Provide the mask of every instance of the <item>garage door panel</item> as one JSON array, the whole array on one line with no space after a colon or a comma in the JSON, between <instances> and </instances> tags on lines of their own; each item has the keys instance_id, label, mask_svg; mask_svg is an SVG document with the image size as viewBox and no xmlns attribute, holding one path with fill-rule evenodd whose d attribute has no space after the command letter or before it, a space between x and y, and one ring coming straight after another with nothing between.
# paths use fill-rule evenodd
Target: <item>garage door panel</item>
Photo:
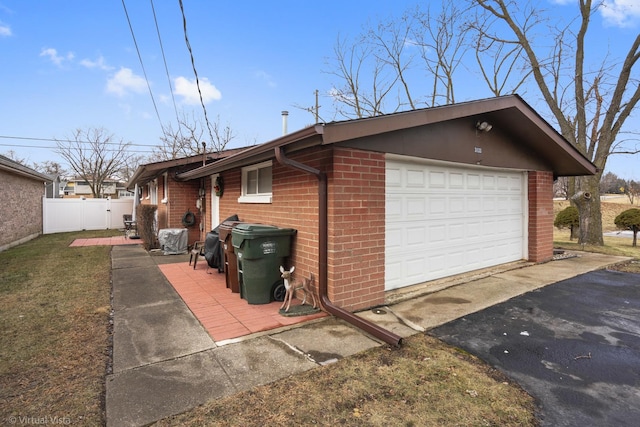
<instances>
[{"instance_id":1,"label":"garage door panel","mask_svg":"<svg viewBox=\"0 0 640 427\"><path fill-rule=\"evenodd\" d=\"M404 230L405 236L404 240L406 241L406 251L412 251L416 248L420 249L422 246L426 237L426 226L414 226Z\"/></svg>"},{"instance_id":2,"label":"garage door panel","mask_svg":"<svg viewBox=\"0 0 640 427\"><path fill-rule=\"evenodd\" d=\"M412 197L410 196L406 198L406 207L404 210L409 218L413 216L418 216L422 217L426 214L427 208L426 209L427 201L423 198L421 198L416 196Z\"/></svg>"},{"instance_id":3,"label":"garage door panel","mask_svg":"<svg viewBox=\"0 0 640 427\"><path fill-rule=\"evenodd\" d=\"M440 196L435 196L427 199L428 201L428 211L430 215L444 215L448 212L447 205L447 201L446 197Z\"/></svg>"},{"instance_id":4,"label":"garage door panel","mask_svg":"<svg viewBox=\"0 0 640 427\"><path fill-rule=\"evenodd\" d=\"M389 167L389 165L386 169L386 173L385 184L387 188L393 187L400 188L402 183L401 184L402 175L400 167Z\"/></svg>"},{"instance_id":5,"label":"garage door panel","mask_svg":"<svg viewBox=\"0 0 640 427\"><path fill-rule=\"evenodd\" d=\"M421 170L417 170L407 169L406 174L406 178L407 188L424 188L426 182L425 171Z\"/></svg>"},{"instance_id":6,"label":"garage door panel","mask_svg":"<svg viewBox=\"0 0 640 427\"><path fill-rule=\"evenodd\" d=\"M525 201L524 192L525 174L518 172L481 170L473 168L418 164L387 161L387 179L391 178L386 187L386 250L385 255L386 289L393 289L468 271L522 259L524 255L524 241Z\"/></svg>"},{"instance_id":7,"label":"garage door panel","mask_svg":"<svg viewBox=\"0 0 640 427\"><path fill-rule=\"evenodd\" d=\"M428 188L433 189L442 189L446 188L446 174L444 171L440 171L430 170L428 176Z\"/></svg>"},{"instance_id":8,"label":"garage door panel","mask_svg":"<svg viewBox=\"0 0 640 427\"><path fill-rule=\"evenodd\" d=\"M480 174L472 173L468 173L466 174L467 180L467 189L472 190L480 190L481 188L481 178Z\"/></svg>"}]
</instances>

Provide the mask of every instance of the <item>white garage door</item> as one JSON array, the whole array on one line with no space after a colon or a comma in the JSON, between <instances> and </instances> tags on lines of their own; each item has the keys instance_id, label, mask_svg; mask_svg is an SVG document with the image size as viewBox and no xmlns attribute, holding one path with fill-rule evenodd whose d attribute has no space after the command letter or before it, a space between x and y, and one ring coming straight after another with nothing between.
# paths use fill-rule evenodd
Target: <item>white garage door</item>
<instances>
[{"instance_id":1,"label":"white garage door","mask_svg":"<svg viewBox=\"0 0 640 427\"><path fill-rule=\"evenodd\" d=\"M462 167L439 164L413 163L409 161L386 160L386 239L385 262L385 288L389 290L526 258L525 245L526 197L525 188L526 176L524 172L502 171L485 168Z\"/></svg>"}]
</instances>

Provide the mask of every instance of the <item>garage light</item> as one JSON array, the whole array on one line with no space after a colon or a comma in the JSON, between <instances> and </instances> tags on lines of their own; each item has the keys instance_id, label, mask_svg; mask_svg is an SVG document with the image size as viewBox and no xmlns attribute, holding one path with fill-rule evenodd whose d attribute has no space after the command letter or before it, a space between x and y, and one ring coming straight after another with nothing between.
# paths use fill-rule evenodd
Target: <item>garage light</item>
<instances>
[{"instance_id":1,"label":"garage light","mask_svg":"<svg viewBox=\"0 0 640 427\"><path fill-rule=\"evenodd\" d=\"M485 121L478 121L476 124L476 129L483 132L488 132L492 129L492 125L489 123Z\"/></svg>"}]
</instances>

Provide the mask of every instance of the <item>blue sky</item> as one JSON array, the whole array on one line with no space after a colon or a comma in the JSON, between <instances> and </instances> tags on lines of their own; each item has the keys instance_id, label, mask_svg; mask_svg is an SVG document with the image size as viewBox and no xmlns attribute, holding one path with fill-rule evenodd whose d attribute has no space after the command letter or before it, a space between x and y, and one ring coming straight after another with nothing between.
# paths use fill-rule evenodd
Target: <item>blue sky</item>
<instances>
[{"instance_id":1,"label":"blue sky","mask_svg":"<svg viewBox=\"0 0 640 427\"><path fill-rule=\"evenodd\" d=\"M54 142L4 138L10 137L66 139L77 128L103 127L117 137L136 144L135 151L150 151L144 146L158 145L162 124L175 123L176 113L172 102L170 84L179 112L203 114L195 87L194 74L184 35L182 17L178 0L154 0L154 5L168 68L169 78L164 66L150 1L129 0L125 2L157 109L156 113L135 47L121 0L103 1L72 0L48 1L0 0L0 152L15 151L17 156L31 162L50 160L61 161L51 149L26 146L52 147ZM237 136L230 147L239 147L272 140L282 134L281 110L289 110L288 130L293 131L313 123L313 116L296 106L310 107L315 103L314 91L320 91L321 115L328 115L332 108L328 95L336 79L325 72L337 37L352 37L360 33L364 25L400 14L419 2L400 0L391 1L363 0L300 0L230 2L183 0L187 22L187 30L209 118L231 126ZM592 24L598 40L606 41L613 54L623 55L640 28L640 8L637 0L608 0L608 6ZM639 156L611 157L608 169L624 178L640 179ZM575 14L577 0L541 1L560 14ZM470 87L456 89L459 101L491 96L486 92L478 92ZM629 123L628 130L640 131L637 113ZM537 109L534 99L524 98Z\"/></svg>"}]
</instances>

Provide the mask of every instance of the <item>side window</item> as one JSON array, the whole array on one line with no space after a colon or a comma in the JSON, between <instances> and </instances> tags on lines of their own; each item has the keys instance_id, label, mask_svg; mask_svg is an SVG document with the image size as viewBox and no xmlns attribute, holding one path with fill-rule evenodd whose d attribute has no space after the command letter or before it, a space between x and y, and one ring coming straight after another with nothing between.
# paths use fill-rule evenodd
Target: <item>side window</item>
<instances>
[{"instance_id":1,"label":"side window","mask_svg":"<svg viewBox=\"0 0 640 427\"><path fill-rule=\"evenodd\" d=\"M238 200L239 203L271 203L272 195L272 161L266 162L242 168L242 192L241 196Z\"/></svg>"}]
</instances>

